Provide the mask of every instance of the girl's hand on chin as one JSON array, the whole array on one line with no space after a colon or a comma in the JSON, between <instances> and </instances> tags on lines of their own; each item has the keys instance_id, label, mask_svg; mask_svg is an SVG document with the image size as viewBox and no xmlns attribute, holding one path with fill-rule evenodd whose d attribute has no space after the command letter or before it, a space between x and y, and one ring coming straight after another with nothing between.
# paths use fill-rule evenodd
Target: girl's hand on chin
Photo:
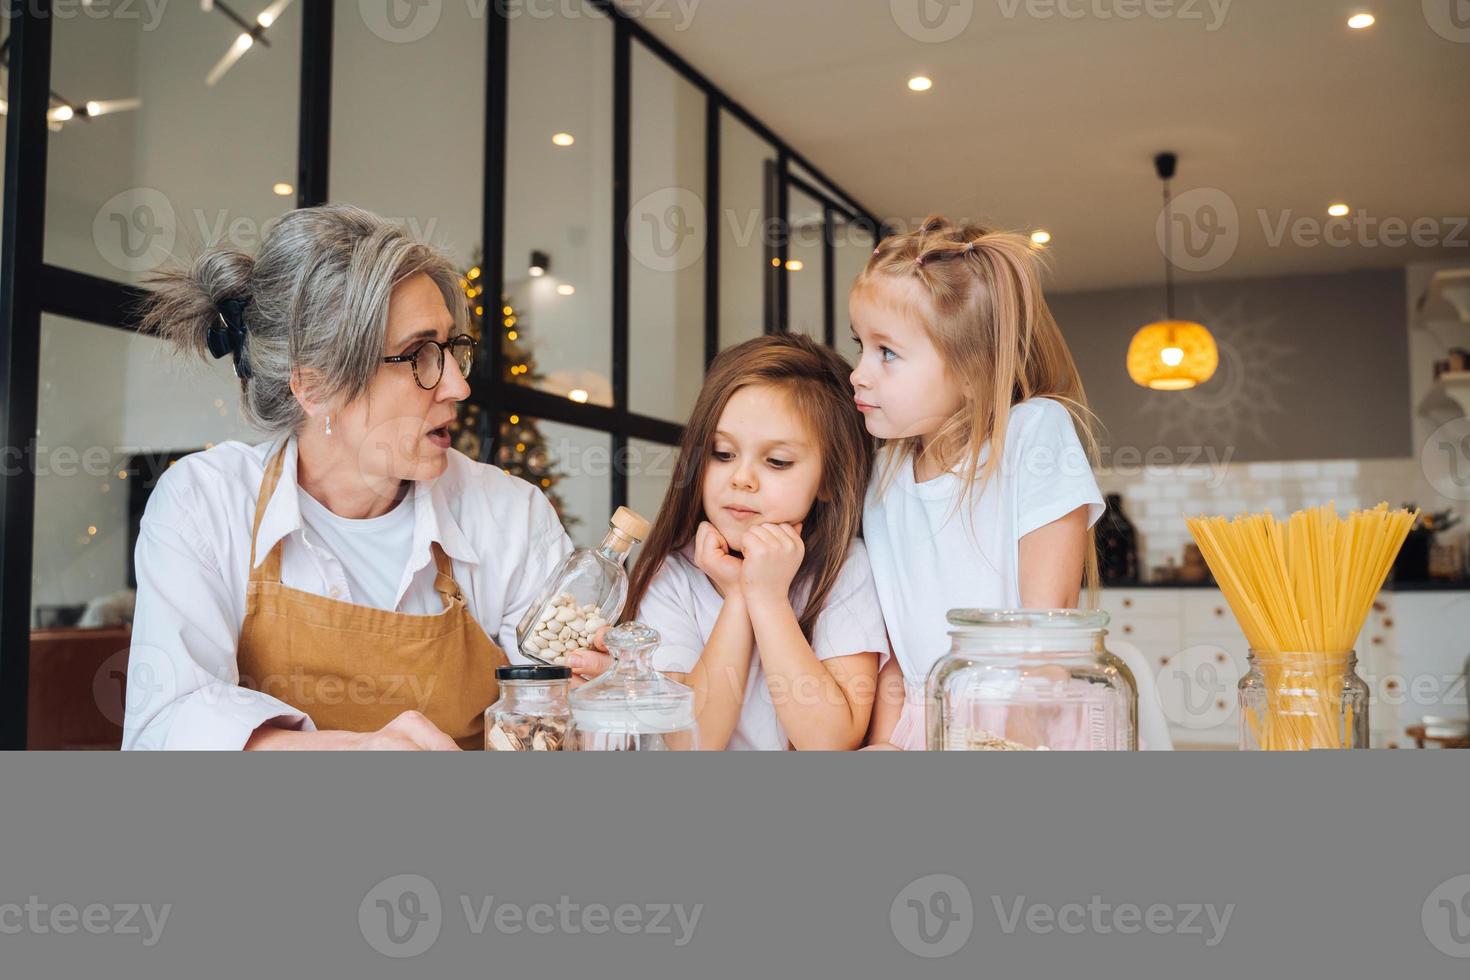
<instances>
[{"instance_id":1,"label":"girl's hand on chin","mask_svg":"<svg viewBox=\"0 0 1470 980\"><path fill-rule=\"evenodd\" d=\"M723 597L728 598L741 589L742 560L731 555L727 541L709 521L700 522L696 532L695 549L695 565L709 577Z\"/></svg>"},{"instance_id":2,"label":"girl's hand on chin","mask_svg":"<svg viewBox=\"0 0 1470 980\"><path fill-rule=\"evenodd\" d=\"M768 524L748 529L742 542L744 559L741 575L741 587L747 597L753 599L786 599L804 557L805 549L801 534L801 524Z\"/></svg>"}]
</instances>

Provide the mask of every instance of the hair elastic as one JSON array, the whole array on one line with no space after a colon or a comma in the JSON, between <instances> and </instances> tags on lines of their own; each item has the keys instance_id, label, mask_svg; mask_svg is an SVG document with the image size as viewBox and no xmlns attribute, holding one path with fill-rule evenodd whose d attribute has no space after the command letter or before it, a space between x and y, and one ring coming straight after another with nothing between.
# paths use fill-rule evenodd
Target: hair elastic
<instances>
[{"instance_id":1,"label":"hair elastic","mask_svg":"<svg viewBox=\"0 0 1470 980\"><path fill-rule=\"evenodd\" d=\"M245 333L244 310L249 302L248 298L226 298L216 304L219 325L211 325L206 339L210 353L217 359L229 354L233 355L235 374L242 379L248 379L251 375L250 367L245 355Z\"/></svg>"}]
</instances>

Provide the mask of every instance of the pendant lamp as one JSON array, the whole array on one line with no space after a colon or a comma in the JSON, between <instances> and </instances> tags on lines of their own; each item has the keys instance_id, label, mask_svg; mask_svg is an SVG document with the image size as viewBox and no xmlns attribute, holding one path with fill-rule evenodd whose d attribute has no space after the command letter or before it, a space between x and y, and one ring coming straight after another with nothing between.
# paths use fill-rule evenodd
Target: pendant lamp
<instances>
[{"instance_id":1,"label":"pendant lamp","mask_svg":"<svg viewBox=\"0 0 1470 980\"><path fill-rule=\"evenodd\" d=\"M1170 182L1177 169L1177 155L1166 152L1155 156L1155 169L1164 185L1166 319L1144 325L1133 337L1127 353L1127 370L1133 381L1143 387L1162 391L1185 390L1209 380L1218 368L1218 350L1211 332L1203 324L1175 318L1172 251L1172 220Z\"/></svg>"}]
</instances>

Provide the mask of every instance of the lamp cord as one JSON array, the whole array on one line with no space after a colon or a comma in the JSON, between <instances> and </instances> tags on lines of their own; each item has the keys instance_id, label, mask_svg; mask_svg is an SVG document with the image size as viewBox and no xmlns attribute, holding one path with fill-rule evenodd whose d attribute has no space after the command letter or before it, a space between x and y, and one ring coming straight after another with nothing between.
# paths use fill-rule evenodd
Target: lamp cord
<instances>
[{"instance_id":1,"label":"lamp cord","mask_svg":"<svg viewBox=\"0 0 1470 980\"><path fill-rule=\"evenodd\" d=\"M1167 320L1174 321L1174 292L1172 250L1172 217L1170 183L1169 179L1165 178L1163 182L1164 187L1163 194L1165 209L1164 215L1165 221L1166 306Z\"/></svg>"}]
</instances>

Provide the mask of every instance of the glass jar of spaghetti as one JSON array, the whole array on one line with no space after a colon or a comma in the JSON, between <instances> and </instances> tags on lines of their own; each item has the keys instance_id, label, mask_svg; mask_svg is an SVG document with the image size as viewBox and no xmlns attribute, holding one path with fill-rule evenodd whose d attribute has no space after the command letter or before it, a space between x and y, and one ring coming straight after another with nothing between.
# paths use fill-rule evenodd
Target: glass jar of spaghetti
<instances>
[{"instance_id":1,"label":"glass jar of spaghetti","mask_svg":"<svg viewBox=\"0 0 1470 980\"><path fill-rule=\"evenodd\" d=\"M1099 611L955 609L948 613L952 642L949 654L935 664L927 680L927 747L931 750L1138 750L1138 698L1136 682L1127 665L1104 647L1108 614Z\"/></svg>"},{"instance_id":2,"label":"glass jar of spaghetti","mask_svg":"<svg viewBox=\"0 0 1470 980\"><path fill-rule=\"evenodd\" d=\"M1356 672L1356 653L1277 653L1253 650L1249 654L1250 669L1238 684L1240 711L1239 745L1242 750L1287 751L1293 750L1367 748L1369 744L1369 687Z\"/></svg>"}]
</instances>

